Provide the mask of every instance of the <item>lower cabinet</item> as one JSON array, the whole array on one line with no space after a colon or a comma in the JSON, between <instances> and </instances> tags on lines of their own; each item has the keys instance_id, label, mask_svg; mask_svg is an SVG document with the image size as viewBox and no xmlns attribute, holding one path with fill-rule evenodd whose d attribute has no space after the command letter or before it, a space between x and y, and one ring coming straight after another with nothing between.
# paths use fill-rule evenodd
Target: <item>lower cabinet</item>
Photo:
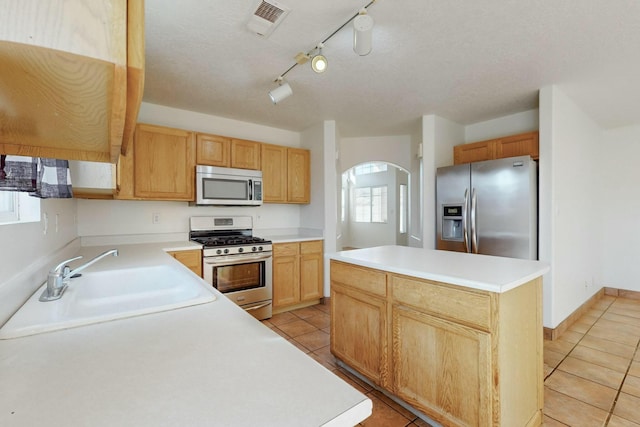
<instances>
[{"instance_id":1,"label":"lower cabinet","mask_svg":"<svg viewBox=\"0 0 640 427\"><path fill-rule=\"evenodd\" d=\"M184 251L168 251L167 253L172 256L191 270L196 274L202 278L202 250L186 250Z\"/></svg>"},{"instance_id":2,"label":"lower cabinet","mask_svg":"<svg viewBox=\"0 0 640 427\"><path fill-rule=\"evenodd\" d=\"M318 303L323 296L323 244L322 240L301 242L279 243L273 245L273 305L275 313Z\"/></svg>"},{"instance_id":3,"label":"lower cabinet","mask_svg":"<svg viewBox=\"0 0 640 427\"><path fill-rule=\"evenodd\" d=\"M331 260L331 351L337 358L387 392L396 396L434 420L446 426L540 426L542 421L543 385L541 294L541 278L536 279L504 293L495 293L421 279Z\"/></svg>"}]
</instances>

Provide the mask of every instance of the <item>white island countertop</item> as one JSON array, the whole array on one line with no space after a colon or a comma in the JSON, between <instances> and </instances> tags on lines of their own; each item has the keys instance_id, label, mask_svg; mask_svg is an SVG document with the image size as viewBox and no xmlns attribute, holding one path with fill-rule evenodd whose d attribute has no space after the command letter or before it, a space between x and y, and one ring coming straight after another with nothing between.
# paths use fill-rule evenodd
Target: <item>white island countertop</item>
<instances>
[{"instance_id":1,"label":"white island countertop","mask_svg":"<svg viewBox=\"0 0 640 427\"><path fill-rule=\"evenodd\" d=\"M390 245L325 254L327 258L367 267L424 279L498 293L505 292L536 278L549 271L549 266L546 262L473 254Z\"/></svg>"},{"instance_id":2,"label":"white island countertop","mask_svg":"<svg viewBox=\"0 0 640 427\"><path fill-rule=\"evenodd\" d=\"M209 426L349 426L358 423L371 414L371 400L241 309L213 288L217 299L210 303L85 326L0 341L0 425L5 426ZM81 248L79 252L87 258L117 246L120 256L106 258L87 268L86 272L146 265L162 264L185 268L162 249L187 249L190 244L152 244ZM192 278L209 287L194 273Z\"/></svg>"}]
</instances>

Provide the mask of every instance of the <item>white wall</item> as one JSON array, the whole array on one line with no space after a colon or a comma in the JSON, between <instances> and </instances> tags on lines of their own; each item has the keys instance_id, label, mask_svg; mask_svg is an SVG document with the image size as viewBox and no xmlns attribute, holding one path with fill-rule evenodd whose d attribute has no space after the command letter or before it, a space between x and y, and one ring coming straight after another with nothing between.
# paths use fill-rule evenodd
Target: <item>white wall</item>
<instances>
[{"instance_id":1,"label":"white wall","mask_svg":"<svg viewBox=\"0 0 640 427\"><path fill-rule=\"evenodd\" d=\"M77 236L75 217L76 211L76 199L46 199L41 201L41 215L47 214L49 221L48 231L44 235L44 225L43 221L0 226L0 293L0 326L4 323L28 298L46 279L48 270L71 254L69 249L60 251L62 248L69 247ZM58 214L58 232L55 228L55 218Z\"/></svg>"},{"instance_id":2,"label":"white wall","mask_svg":"<svg viewBox=\"0 0 640 427\"><path fill-rule=\"evenodd\" d=\"M602 156L597 173L598 179L602 180L604 189L601 201L604 208L603 221L603 282L604 286L636 291L640 291L640 239L640 227L637 222L640 217L640 200L638 189L640 182L640 167L637 162L640 157L640 125L605 131L603 135L602 147L606 155Z\"/></svg>"},{"instance_id":3,"label":"white wall","mask_svg":"<svg viewBox=\"0 0 640 427\"><path fill-rule=\"evenodd\" d=\"M603 130L556 86L542 88L540 99L540 223L540 259L551 263L552 272L544 277L544 325L554 328L602 287L602 244L602 226L604 207L602 201L603 188L601 182L602 140Z\"/></svg>"},{"instance_id":4,"label":"white wall","mask_svg":"<svg viewBox=\"0 0 640 427\"><path fill-rule=\"evenodd\" d=\"M465 126L465 143L476 142L495 138L538 130L539 128L539 109L534 109L494 119Z\"/></svg>"},{"instance_id":5,"label":"white wall","mask_svg":"<svg viewBox=\"0 0 640 427\"><path fill-rule=\"evenodd\" d=\"M81 200L78 204L78 234L84 238L91 236L135 235L139 236L163 233L182 233L186 238L189 228L189 217L194 216L219 215L251 215L254 219L254 228L257 236L260 229L277 229L300 228L300 205L265 204L260 207L196 207L184 202ZM300 133L275 128L147 103L142 103L138 119L139 122L253 140L287 146L301 147ZM312 172L317 169L318 153L312 151ZM160 213L160 220L158 224L152 224L152 213ZM312 187L315 178L312 174Z\"/></svg>"},{"instance_id":6,"label":"white wall","mask_svg":"<svg viewBox=\"0 0 640 427\"><path fill-rule=\"evenodd\" d=\"M423 217L423 248L434 249L436 240L436 211L435 207L436 195L436 174L438 167L453 165L453 147L464 142L464 127L456 123L435 115L423 116L422 131L423 161Z\"/></svg>"},{"instance_id":7,"label":"white wall","mask_svg":"<svg viewBox=\"0 0 640 427\"><path fill-rule=\"evenodd\" d=\"M340 174L351 168L359 164L369 162L380 161L390 163L399 166L408 171L411 171L412 159L412 143L410 135L402 135L398 136L368 137L358 137L342 138L339 143L340 157Z\"/></svg>"}]
</instances>

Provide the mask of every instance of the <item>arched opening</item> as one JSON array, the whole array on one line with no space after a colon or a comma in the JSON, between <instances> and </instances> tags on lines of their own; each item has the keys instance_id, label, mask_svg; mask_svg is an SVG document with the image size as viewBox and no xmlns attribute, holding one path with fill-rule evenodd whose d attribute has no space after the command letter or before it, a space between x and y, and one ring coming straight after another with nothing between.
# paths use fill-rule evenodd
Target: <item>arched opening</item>
<instances>
[{"instance_id":1,"label":"arched opening","mask_svg":"<svg viewBox=\"0 0 640 427\"><path fill-rule=\"evenodd\" d=\"M361 163L356 165L342 174L342 187L340 205L341 237L339 250L357 249L385 245L408 245L408 235L410 227L409 173L404 169L388 162L377 161Z\"/></svg>"}]
</instances>

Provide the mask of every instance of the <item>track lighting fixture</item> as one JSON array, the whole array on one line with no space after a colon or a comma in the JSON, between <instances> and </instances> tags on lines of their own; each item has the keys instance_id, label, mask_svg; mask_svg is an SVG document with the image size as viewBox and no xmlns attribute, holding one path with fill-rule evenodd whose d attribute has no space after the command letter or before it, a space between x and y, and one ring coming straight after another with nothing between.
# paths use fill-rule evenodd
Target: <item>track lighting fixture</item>
<instances>
[{"instance_id":1,"label":"track lighting fixture","mask_svg":"<svg viewBox=\"0 0 640 427\"><path fill-rule=\"evenodd\" d=\"M317 47L319 53L312 57L311 62L311 66L314 72L319 73L326 71L328 64L326 57L322 53L322 48L324 47L323 43L319 43Z\"/></svg>"},{"instance_id":2,"label":"track lighting fixture","mask_svg":"<svg viewBox=\"0 0 640 427\"><path fill-rule=\"evenodd\" d=\"M373 20L367 13L366 9L363 8L359 13L359 14L353 21L353 46L354 52L361 56L368 55L372 49L372 38Z\"/></svg>"},{"instance_id":3,"label":"track lighting fixture","mask_svg":"<svg viewBox=\"0 0 640 427\"><path fill-rule=\"evenodd\" d=\"M353 48L354 52L361 56L368 55L372 49L372 38L373 20L367 13L367 9L377 1L371 0L368 4L363 7L355 14L307 53L299 52L295 57L296 62L284 72L275 80L280 85L268 93L274 105L292 94L292 90L288 83L284 83L283 79L286 74L298 65L302 65L311 59L311 66L314 72L319 73L326 71L328 64L327 58L321 53L325 43L343 28L353 21L354 36L353 37ZM313 52L317 54L312 56Z\"/></svg>"},{"instance_id":4,"label":"track lighting fixture","mask_svg":"<svg viewBox=\"0 0 640 427\"><path fill-rule=\"evenodd\" d=\"M269 92L269 96L274 105L290 96L292 93L292 89L288 83L283 81L283 77L279 76L276 80L278 87L274 89Z\"/></svg>"}]
</instances>

